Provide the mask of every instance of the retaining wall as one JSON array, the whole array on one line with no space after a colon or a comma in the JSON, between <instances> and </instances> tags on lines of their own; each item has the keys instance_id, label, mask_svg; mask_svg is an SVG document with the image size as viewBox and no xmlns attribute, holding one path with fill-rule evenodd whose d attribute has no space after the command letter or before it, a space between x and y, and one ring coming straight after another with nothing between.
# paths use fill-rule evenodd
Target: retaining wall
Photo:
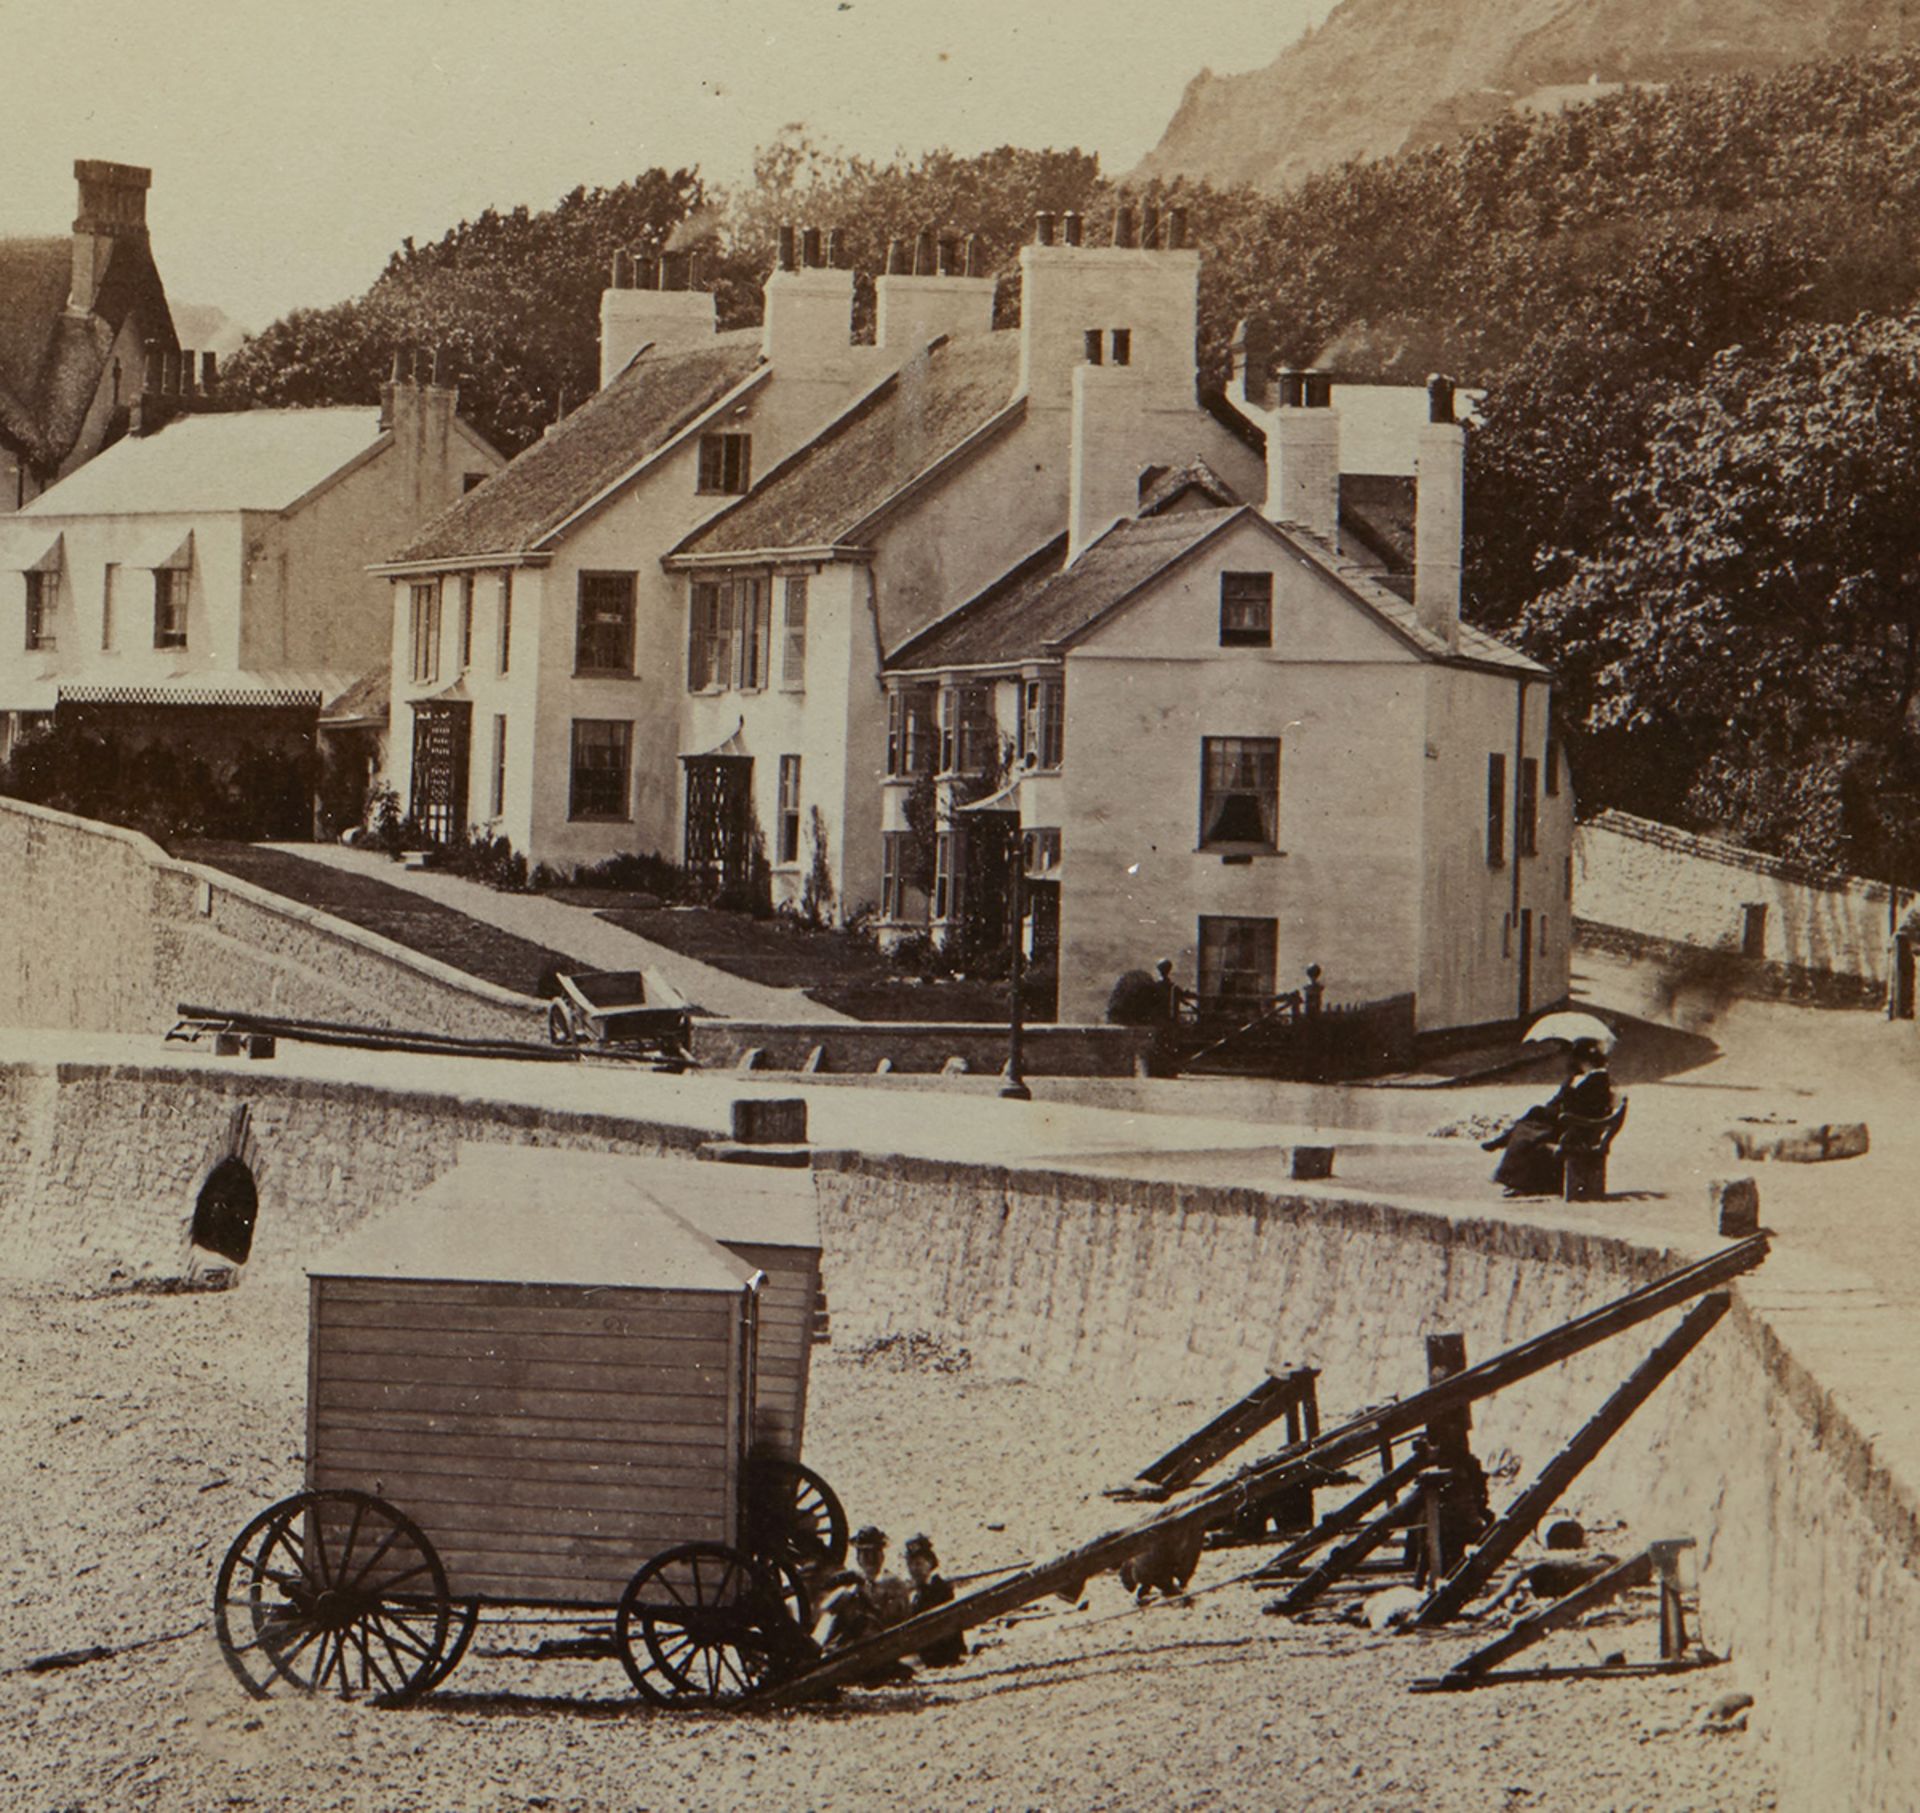
<instances>
[{"instance_id":1,"label":"retaining wall","mask_svg":"<svg viewBox=\"0 0 1920 1813\"><path fill-rule=\"evenodd\" d=\"M821 1155L816 1174L836 1336L922 1328L1043 1378L1137 1383L1209 1404L1244 1392L1272 1361L1318 1365L1327 1421L1424 1383L1423 1334L1458 1329L1480 1359L1691 1258L1608 1237L1500 1221L1462 1221L1384 1204L843 1153ZM1705 1637L1737 1660L1705 1683L1747 1687L1788 1808L1900 1808L1920 1774L1920 1731L1899 1717L1920 1653L1920 1534L1911 1493L1796 1349L1804 1289L1768 1268L1739 1286L1735 1311L1579 1482L1578 1501L1627 1517L1637 1537L1696 1537ZM0 1248L7 1270L91 1283L181 1270L194 1195L247 1107L263 1202L253 1266L293 1268L370 1209L428 1183L471 1137L656 1153L686 1150L717 1128L523 1107L478 1096L315 1082L259 1065L16 1062L0 1064ZM1530 1476L1651 1347L1663 1327L1648 1325L1475 1408L1476 1445L1490 1461L1507 1450Z\"/></svg>"},{"instance_id":2,"label":"retaining wall","mask_svg":"<svg viewBox=\"0 0 1920 1813\"><path fill-rule=\"evenodd\" d=\"M810 1065L825 1074L872 1074L882 1061L899 1073L937 1073L952 1059L962 1060L968 1074L997 1074L1007 1062L1007 1024L906 1022L820 1022L801 1024L696 1020L693 1031L693 1053L704 1067L733 1068L749 1053L759 1053L758 1067L798 1071ZM1043 1023L1023 1028L1023 1066L1029 1074L1056 1076L1131 1076L1141 1072L1153 1041L1152 1029Z\"/></svg>"},{"instance_id":3,"label":"retaining wall","mask_svg":"<svg viewBox=\"0 0 1920 1813\"><path fill-rule=\"evenodd\" d=\"M1765 908L1760 948L1745 953L1779 969L1862 978L1883 994L1890 966L1889 889L1882 883L1821 872L1805 865L1611 810L1578 827L1574 844L1574 899L1579 920L1681 945L1743 952L1750 906Z\"/></svg>"},{"instance_id":4,"label":"retaining wall","mask_svg":"<svg viewBox=\"0 0 1920 1813\"><path fill-rule=\"evenodd\" d=\"M0 1025L146 1033L172 1024L177 1004L188 1001L248 1012L396 1027L422 1027L475 1037L544 1038L545 1004L473 978L390 941L211 869L178 861L136 832L0 797L0 927L8 960L0 963Z\"/></svg>"}]
</instances>

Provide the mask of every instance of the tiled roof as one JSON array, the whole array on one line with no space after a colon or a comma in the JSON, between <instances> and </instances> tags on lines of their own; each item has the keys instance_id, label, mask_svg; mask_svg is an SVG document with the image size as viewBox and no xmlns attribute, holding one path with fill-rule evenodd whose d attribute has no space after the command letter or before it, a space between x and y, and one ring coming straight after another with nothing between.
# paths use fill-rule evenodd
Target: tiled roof
<instances>
[{"instance_id":1,"label":"tiled roof","mask_svg":"<svg viewBox=\"0 0 1920 1813\"><path fill-rule=\"evenodd\" d=\"M1121 522L1089 546L1070 567L1065 566L1066 537L1057 538L968 603L889 653L885 665L893 672L996 666L1058 653L1120 603L1238 518L1262 525L1313 564L1420 654L1433 660L1461 660L1544 676L1545 669L1479 630L1463 624L1457 650L1419 625L1413 605L1382 584L1377 573L1333 553L1318 538L1290 525L1269 525L1252 508L1236 507L1173 512Z\"/></svg>"},{"instance_id":2,"label":"tiled roof","mask_svg":"<svg viewBox=\"0 0 1920 1813\"><path fill-rule=\"evenodd\" d=\"M938 344L888 379L794 456L765 477L744 500L686 538L675 554L701 556L842 545L909 484L1001 416L1011 417L1020 336L1010 332L960 337Z\"/></svg>"},{"instance_id":3,"label":"tiled roof","mask_svg":"<svg viewBox=\"0 0 1920 1813\"><path fill-rule=\"evenodd\" d=\"M755 329L688 351L644 355L495 475L431 520L391 559L396 562L451 560L531 551L568 518L670 441L679 431L747 377L760 359L761 335Z\"/></svg>"},{"instance_id":4,"label":"tiled roof","mask_svg":"<svg viewBox=\"0 0 1920 1813\"><path fill-rule=\"evenodd\" d=\"M148 341L171 349L175 340L163 293L144 242L116 242L91 315L67 314L72 272L72 240L66 237L0 238L0 437L23 449L44 466L58 465L76 445L111 351L117 327L137 311L143 311Z\"/></svg>"},{"instance_id":5,"label":"tiled roof","mask_svg":"<svg viewBox=\"0 0 1920 1813\"><path fill-rule=\"evenodd\" d=\"M152 434L125 437L43 493L19 513L22 518L142 514L195 514L284 509L374 445L383 434L373 407L257 410L183 415Z\"/></svg>"},{"instance_id":6,"label":"tiled roof","mask_svg":"<svg viewBox=\"0 0 1920 1813\"><path fill-rule=\"evenodd\" d=\"M1417 486L1413 477L1342 474L1339 481L1339 511L1342 531L1378 557L1389 574L1410 574L1414 563Z\"/></svg>"}]
</instances>

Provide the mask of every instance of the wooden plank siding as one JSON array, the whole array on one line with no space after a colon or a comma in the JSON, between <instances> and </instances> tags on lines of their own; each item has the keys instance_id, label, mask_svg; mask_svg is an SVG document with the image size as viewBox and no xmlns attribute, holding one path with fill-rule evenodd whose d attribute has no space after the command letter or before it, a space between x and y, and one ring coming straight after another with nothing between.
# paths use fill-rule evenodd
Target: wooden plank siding
<instances>
[{"instance_id":1,"label":"wooden plank siding","mask_svg":"<svg viewBox=\"0 0 1920 1813\"><path fill-rule=\"evenodd\" d=\"M800 1458L807 1399L813 1319L819 1286L819 1257L817 1249L726 1240L721 1243L737 1257L767 1274L759 1299L758 1357L753 1427L754 1443L793 1461Z\"/></svg>"},{"instance_id":2,"label":"wooden plank siding","mask_svg":"<svg viewBox=\"0 0 1920 1813\"><path fill-rule=\"evenodd\" d=\"M588 1605L612 1605L639 1566L661 1550L689 1540L731 1541L736 1533L745 1298L718 1291L464 1283L429 1279L320 1276L313 1281L309 1397L309 1483L373 1491L417 1521L439 1551L455 1596Z\"/></svg>"}]
</instances>

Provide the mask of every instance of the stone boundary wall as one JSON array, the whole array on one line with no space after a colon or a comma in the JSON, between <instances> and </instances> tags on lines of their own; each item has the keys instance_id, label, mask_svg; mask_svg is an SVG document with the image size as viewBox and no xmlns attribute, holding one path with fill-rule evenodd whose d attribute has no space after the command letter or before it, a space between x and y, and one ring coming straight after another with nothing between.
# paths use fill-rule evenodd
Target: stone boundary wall
<instances>
[{"instance_id":1,"label":"stone boundary wall","mask_svg":"<svg viewBox=\"0 0 1920 1813\"><path fill-rule=\"evenodd\" d=\"M1458 1329L1478 1360L1690 1259L1611 1236L1487 1219L1460 1221L1390 1204L840 1152L818 1154L816 1176L836 1339L919 1328L1070 1391L1077 1379L1146 1386L1196 1401L1196 1423L1280 1362L1318 1365L1326 1422L1424 1384L1423 1334ZM1900 1808L1920 1774L1920 1724L1900 1718L1920 1652L1920 1524L1912 1491L1795 1352L1797 1274L1783 1278L1770 1309L1766 1269L1736 1286L1736 1311L1636 1417L1576 1487L1576 1503L1628 1518L1636 1538L1694 1536L1705 1639L1736 1662L1701 1679L1703 1696L1735 1683L1756 1694L1755 1735L1769 1746L1784 1807ZM314 1082L261 1066L73 1062L0 1063L0 1243L8 1274L99 1286L182 1271L193 1198L245 1104L263 1201L251 1271L294 1269L365 1214L430 1182L472 1138L654 1153L685 1152L717 1129L518 1106L472 1095ZM1611 1341L1474 1409L1475 1444L1491 1464L1507 1453L1529 1478L1651 1348L1672 1317ZM1621 1637L1645 1655L1651 1631L1638 1625ZM1130 1513L1090 1510L1108 1528Z\"/></svg>"},{"instance_id":2,"label":"stone boundary wall","mask_svg":"<svg viewBox=\"0 0 1920 1813\"><path fill-rule=\"evenodd\" d=\"M1890 967L1889 889L1883 883L1821 872L1805 865L1611 810L1578 827L1574 844L1574 898L1578 919L1678 945L1742 952L1747 906L1765 907L1764 942L1756 956L1788 975L1800 972L1857 977L1884 994Z\"/></svg>"},{"instance_id":3,"label":"stone boundary wall","mask_svg":"<svg viewBox=\"0 0 1920 1813\"><path fill-rule=\"evenodd\" d=\"M1701 947L1576 917L1572 923L1576 946L1652 963L1661 971L1660 988L1669 1006L1685 994L1722 998L1737 996L1839 1010L1880 1010L1886 1005L1885 982L1868 977L1820 971L1744 957L1730 949Z\"/></svg>"},{"instance_id":4,"label":"stone boundary wall","mask_svg":"<svg viewBox=\"0 0 1920 1813\"><path fill-rule=\"evenodd\" d=\"M969 1075L995 1075L1006 1064L1008 1035L1006 1023L860 1022L780 1023L696 1020L693 1030L693 1052L702 1066L731 1070L750 1052L760 1052L759 1068L800 1072L818 1049L818 1070L830 1074L872 1074L883 1059L899 1073L937 1073L954 1057L962 1060ZM1101 1025L1046 1024L1028 1025L1023 1029L1023 1064L1029 1074L1055 1076L1131 1076L1142 1073L1154 1037L1151 1029Z\"/></svg>"},{"instance_id":5,"label":"stone boundary wall","mask_svg":"<svg viewBox=\"0 0 1920 1813\"><path fill-rule=\"evenodd\" d=\"M9 960L0 964L0 1025L146 1033L171 1025L181 1001L263 1014L424 1029L475 1037L545 1038L545 1004L474 978L379 936L214 870L175 859L137 832L0 797L0 923Z\"/></svg>"}]
</instances>

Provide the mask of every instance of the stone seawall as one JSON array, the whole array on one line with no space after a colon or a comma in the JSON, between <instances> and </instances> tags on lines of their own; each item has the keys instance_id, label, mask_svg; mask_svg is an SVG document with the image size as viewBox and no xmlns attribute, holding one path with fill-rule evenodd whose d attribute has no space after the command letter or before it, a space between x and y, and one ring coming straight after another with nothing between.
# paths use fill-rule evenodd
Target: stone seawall
<instances>
[{"instance_id":1,"label":"stone seawall","mask_svg":"<svg viewBox=\"0 0 1920 1813\"><path fill-rule=\"evenodd\" d=\"M420 1027L472 1037L544 1038L545 1004L473 978L378 936L213 870L175 860L139 833L0 797L0 926L10 958L0 965L0 1025L146 1033L169 1026L182 1001L248 1012L392 1027Z\"/></svg>"},{"instance_id":2,"label":"stone seawall","mask_svg":"<svg viewBox=\"0 0 1920 1813\"><path fill-rule=\"evenodd\" d=\"M1318 1365L1327 1422L1424 1383L1424 1334L1457 1329L1477 1360L1693 1258L1610 1237L1368 1202L842 1152L821 1154L816 1175L836 1340L921 1328L1070 1391L1077 1380L1128 1382L1195 1403L1197 1423L1279 1361ZM1920 1541L1910 1486L1890 1471L1858 1415L1814 1375L1804 1346L1806 1273L1780 1253L1736 1288L1736 1311L1627 1427L1576 1488L1580 1503L1630 1520L1635 1538L1694 1536L1705 1639L1736 1658L1702 1688L1747 1687L1788 1808L1900 1808L1920 1773L1920 1734L1899 1716L1920 1650ZM77 1060L0 1062L0 1248L7 1273L93 1285L180 1272L197 1187L230 1144L243 1105L262 1201L253 1268L296 1269L364 1214L429 1182L473 1138L659 1153L685 1151L724 1122L724 1093L712 1092L713 1125L521 1105L476 1092L313 1080L272 1065ZM1521 1479L1533 1474L1663 1334L1671 1318L1613 1340L1475 1408L1475 1443L1490 1463L1511 1455ZM1651 1654L1652 1630L1636 1626L1608 1639Z\"/></svg>"}]
</instances>

